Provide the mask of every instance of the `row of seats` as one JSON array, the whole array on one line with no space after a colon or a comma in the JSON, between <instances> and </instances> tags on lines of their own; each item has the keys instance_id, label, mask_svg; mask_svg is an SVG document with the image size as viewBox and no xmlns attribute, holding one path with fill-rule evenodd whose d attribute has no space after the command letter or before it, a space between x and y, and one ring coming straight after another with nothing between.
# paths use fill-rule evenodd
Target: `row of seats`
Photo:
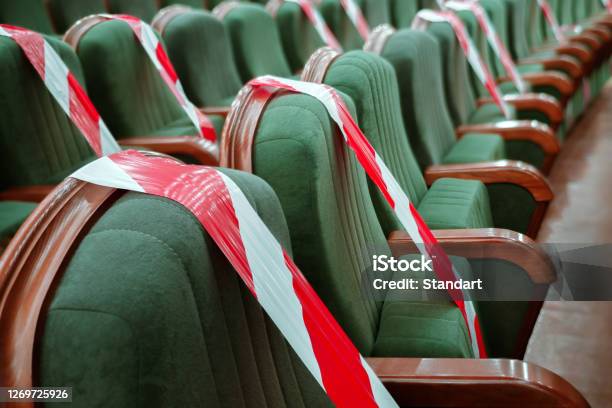
<instances>
[{"instance_id":1,"label":"row of seats","mask_svg":"<svg viewBox=\"0 0 612 408\"><path fill-rule=\"evenodd\" d=\"M472 72L448 23L432 23L424 32L407 28L420 8L436 5L405 0L358 2L373 31L364 43L337 0L322 0L318 7L346 51L326 49L297 4L222 3L211 12L181 7L165 8L155 17L157 2L50 0L0 4L0 22L21 25L49 34L46 38L82 84L114 136L125 146L138 146L171 154L187 162L213 164L218 158L225 173L239 184L268 226L285 247L363 355L378 357L474 357L466 327L458 309L449 301L432 297L427 301L383 301L363 287L372 253L389 254L406 243L400 223L346 146L341 143L336 126L316 99L303 95L277 93L264 102L244 84L256 76L269 75L324 83L338 89L367 138L379 153L430 228L465 237L485 229L499 239L521 240L527 249L512 258L485 252L452 258L462 275L482 278L491 296L504 294L509 279L522 281L515 294L536 293L555 279L548 258L531 245L552 195L544 174L550 168L570 127L602 88L609 75L610 27L597 1L575 2L574 7L554 3L563 25L582 24L581 34L568 31L569 43L555 45L534 0L481 0L510 50L530 84L529 98L513 97L512 119L506 118L487 96ZM101 211L67 263L44 318L36 369L40 385L72 384L82 406L109 405L107 389L114 389L113 406L324 406L330 404L196 221L182 207L163 199L128 192ZM0 139L2 143L2 234L8 240L36 205L29 202L96 157L12 40L0 37ZM190 100L209 114L221 139L218 156L194 153L195 130L126 24L89 16L70 27L76 20L97 12L130 13L154 24ZM521 359L540 302L482 302L477 305L489 356ZM515 92L469 12L459 14L506 94ZM528 20L538 36L520 27ZM70 358L75 349L83 350L78 361ZM525 256L540 263L523 263ZM53 34L66 32L63 41Z\"/></svg>"}]
</instances>

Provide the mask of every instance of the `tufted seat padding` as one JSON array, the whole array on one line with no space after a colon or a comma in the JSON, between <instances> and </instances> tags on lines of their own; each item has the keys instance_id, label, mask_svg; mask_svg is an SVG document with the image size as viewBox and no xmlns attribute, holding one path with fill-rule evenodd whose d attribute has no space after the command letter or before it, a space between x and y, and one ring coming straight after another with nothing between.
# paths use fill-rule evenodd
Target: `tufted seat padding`
<instances>
[{"instance_id":1,"label":"tufted seat padding","mask_svg":"<svg viewBox=\"0 0 612 408\"><path fill-rule=\"evenodd\" d=\"M418 211L432 229L486 228L494 225L490 207L489 196L486 188L480 181L443 178L433 183L428 192L418 206Z\"/></svg>"},{"instance_id":2,"label":"tufted seat padding","mask_svg":"<svg viewBox=\"0 0 612 408\"><path fill-rule=\"evenodd\" d=\"M68 265L48 310L39 349L38 369L41 385L70 384L74 389L73 405L77 407L113 406L118 407L332 407L324 393L289 347L196 219L183 207L167 199L127 192L96 223L82 241ZM287 250L291 251L287 229L277 200L270 187L254 176L230 170L221 170L237 183L267 225Z\"/></svg>"}]
</instances>

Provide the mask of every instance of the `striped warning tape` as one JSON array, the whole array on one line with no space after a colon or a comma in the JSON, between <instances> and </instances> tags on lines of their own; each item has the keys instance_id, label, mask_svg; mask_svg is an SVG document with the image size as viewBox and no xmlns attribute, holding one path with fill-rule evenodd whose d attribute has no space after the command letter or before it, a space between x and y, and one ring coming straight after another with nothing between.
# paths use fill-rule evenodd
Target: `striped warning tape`
<instances>
[{"instance_id":1,"label":"striped warning tape","mask_svg":"<svg viewBox=\"0 0 612 408\"><path fill-rule=\"evenodd\" d=\"M504 68L516 87L520 94L527 93L527 86L517 68L506 46L497 33L495 27L484 9L477 1L450 1L443 4L448 8L455 11L464 10L469 10L476 18L480 27L485 34L488 42L497 57L501 62Z\"/></svg>"},{"instance_id":2,"label":"striped warning tape","mask_svg":"<svg viewBox=\"0 0 612 408\"><path fill-rule=\"evenodd\" d=\"M147 55L174 96L202 137L214 143L217 140L215 128L209 118L189 101L177 75L161 43L155 34L154 30L148 24L133 16L125 15L99 14L99 17L109 20L117 20L122 21L128 24L141 44Z\"/></svg>"},{"instance_id":3,"label":"striped warning tape","mask_svg":"<svg viewBox=\"0 0 612 408\"><path fill-rule=\"evenodd\" d=\"M286 252L268 229L237 185L229 178L215 168L181 164L171 159L160 157L148 157L136 151L126 151L98 159L74 173L71 177L99 185L161 196L179 202L196 217L235 269L241 278L302 361L337 407L395 408L399 407L347 336Z\"/></svg>"},{"instance_id":4,"label":"striped warning tape","mask_svg":"<svg viewBox=\"0 0 612 408\"><path fill-rule=\"evenodd\" d=\"M395 213L404 228L422 253L431 259L437 276L440 280L451 281L459 280L459 276L449 259L399 184L381 158L369 142L351 116L344 103L335 90L327 85L298 81L272 76L263 76L252 80L247 84L253 87L266 87L307 94L317 99L324 105L330 116L339 127L346 143L354 152L359 162L371 180L378 188ZM469 331L473 350L477 357L486 357L486 352L476 311L473 303L463 291L451 289L449 294L462 313Z\"/></svg>"},{"instance_id":5,"label":"striped warning tape","mask_svg":"<svg viewBox=\"0 0 612 408\"><path fill-rule=\"evenodd\" d=\"M41 34L22 28L6 25L0 25L0 36L9 37L19 46L32 66L41 78L50 93L88 142L97 156L107 155L121 150L84 90L57 53Z\"/></svg>"},{"instance_id":6,"label":"striped warning tape","mask_svg":"<svg viewBox=\"0 0 612 408\"><path fill-rule=\"evenodd\" d=\"M493 100L507 119L511 119L510 109L503 97L494 79L489 70L483 61L468 33L461 19L449 10L437 11L425 9L418 12L412 23L412 29L425 30L431 23L438 22L445 22L451 25L461 47L469 63L479 80L485 87L491 96Z\"/></svg>"}]
</instances>

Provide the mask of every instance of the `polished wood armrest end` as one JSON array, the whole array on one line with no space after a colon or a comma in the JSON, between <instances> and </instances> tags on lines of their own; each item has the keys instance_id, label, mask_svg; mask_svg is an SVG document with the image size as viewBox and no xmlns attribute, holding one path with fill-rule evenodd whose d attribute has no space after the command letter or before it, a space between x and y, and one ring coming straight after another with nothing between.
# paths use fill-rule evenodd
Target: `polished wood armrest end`
<instances>
[{"instance_id":1,"label":"polished wood armrest end","mask_svg":"<svg viewBox=\"0 0 612 408\"><path fill-rule=\"evenodd\" d=\"M584 74L582 67L578 62L570 57L563 55L556 55L558 56L545 58L527 58L519 61L519 65L538 64L542 65L547 70L559 70L564 72L571 76L575 80L580 79Z\"/></svg>"},{"instance_id":2,"label":"polished wood armrest end","mask_svg":"<svg viewBox=\"0 0 612 408\"><path fill-rule=\"evenodd\" d=\"M206 115L216 115L220 116L227 117L232 107L228 106L210 106L208 107L204 107L200 108L200 111Z\"/></svg>"},{"instance_id":3,"label":"polished wood armrest end","mask_svg":"<svg viewBox=\"0 0 612 408\"><path fill-rule=\"evenodd\" d=\"M178 154L185 155L195 158L200 164L204 165L217 166L219 162L219 153L217 145L198 136L181 136L151 137L144 136L142 137L133 137L123 138L119 140L119 144L123 146L138 146L158 152L170 155L174 155Z\"/></svg>"},{"instance_id":4,"label":"polished wood armrest end","mask_svg":"<svg viewBox=\"0 0 612 408\"><path fill-rule=\"evenodd\" d=\"M0 201L17 201L36 202L40 202L57 186L53 185L34 185L30 186L12 187L2 191L0 191Z\"/></svg>"},{"instance_id":5,"label":"polished wood armrest end","mask_svg":"<svg viewBox=\"0 0 612 408\"><path fill-rule=\"evenodd\" d=\"M400 407L516 407L534 407L589 408L588 402L569 382L552 372L536 365L518 360L496 359L454 359L412 358L366 358L367 362L392 395Z\"/></svg>"},{"instance_id":6,"label":"polished wood armrest end","mask_svg":"<svg viewBox=\"0 0 612 408\"><path fill-rule=\"evenodd\" d=\"M470 259L494 259L503 260L516 265L523 269L534 284L550 284L556 281L556 272L554 264L546 252L531 238L524 234L505 229L495 228L481 228L477 229L463 229L431 230L441 248L449 255L458 256ZM392 231L389 236L387 242L392 252L395 257L418 252L417 246L407 233L403 231Z\"/></svg>"},{"instance_id":7,"label":"polished wood armrest end","mask_svg":"<svg viewBox=\"0 0 612 408\"><path fill-rule=\"evenodd\" d=\"M548 202L552 200L554 196L552 189L547 179L538 169L531 165L521 161L505 160L475 163L433 165L426 168L424 173L425 179L428 185L441 178L453 178L479 180L485 184L505 183L518 185L529 191L536 202Z\"/></svg>"},{"instance_id":8,"label":"polished wood armrest end","mask_svg":"<svg viewBox=\"0 0 612 408\"><path fill-rule=\"evenodd\" d=\"M469 125L462 125L456 129L456 136L460 138L469 133L492 134L496 134L500 136L505 140L522 140L531 142L539 146L545 154L545 162L542 167L543 171L548 171L560 149L560 143L551 127L538 121L526 120L507 120L492 123Z\"/></svg>"},{"instance_id":9,"label":"polished wood armrest end","mask_svg":"<svg viewBox=\"0 0 612 408\"><path fill-rule=\"evenodd\" d=\"M524 94L514 94L504 95L503 98L507 103L513 106L518 110L535 110L545 113L554 129L562 122L564 114L562 105L554 98L549 95L540 93L528 93ZM493 103L493 98L480 98L477 102L479 106L488 103Z\"/></svg>"}]
</instances>

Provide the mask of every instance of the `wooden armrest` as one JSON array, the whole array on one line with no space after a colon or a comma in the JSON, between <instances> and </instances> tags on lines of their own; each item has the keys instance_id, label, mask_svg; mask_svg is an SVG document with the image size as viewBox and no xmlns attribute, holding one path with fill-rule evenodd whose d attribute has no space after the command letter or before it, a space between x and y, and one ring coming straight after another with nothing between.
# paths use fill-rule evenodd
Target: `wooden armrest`
<instances>
[{"instance_id":1,"label":"wooden armrest","mask_svg":"<svg viewBox=\"0 0 612 408\"><path fill-rule=\"evenodd\" d=\"M392 395L400 407L545 407L570 408L586 408L590 406L581 394L567 381L553 372L533 364L522 361L502 359L454 359L412 358L366 358L367 362Z\"/></svg>"},{"instance_id":2,"label":"wooden armrest","mask_svg":"<svg viewBox=\"0 0 612 408\"><path fill-rule=\"evenodd\" d=\"M548 125L536 121L524 120L508 120L493 123L469 125L462 125L456 129L456 134L459 139L464 135L470 133L488 133L500 135L504 140L522 140L529 141L539 146L545 154L545 159L542 168L545 172L549 169L560 150L560 144L553 131Z\"/></svg>"},{"instance_id":3,"label":"wooden armrest","mask_svg":"<svg viewBox=\"0 0 612 408\"><path fill-rule=\"evenodd\" d=\"M571 78L559 72L544 72L540 73L527 73L523 75L523 79L533 86L550 86L556 88L565 98L569 98L575 92L576 88L575 81Z\"/></svg>"},{"instance_id":4,"label":"wooden armrest","mask_svg":"<svg viewBox=\"0 0 612 408\"><path fill-rule=\"evenodd\" d=\"M485 184L505 183L518 185L528 191L536 202L548 202L552 200L554 196L553 192L549 183L543 174L533 166L524 162L507 160L499 160L490 162L438 165L433 165L426 168L424 174L426 182L429 186L438 179L443 178L453 178L479 180Z\"/></svg>"},{"instance_id":5,"label":"wooden armrest","mask_svg":"<svg viewBox=\"0 0 612 408\"><path fill-rule=\"evenodd\" d=\"M596 51L600 49L603 45L599 38L595 35L591 33L585 32L581 32L583 33L572 35L569 39L571 42L588 46L591 50Z\"/></svg>"},{"instance_id":6,"label":"wooden armrest","mask_svg":"<svg viewBox=\"0 0 612 408\"><path fill-rule=\"evenodd\" d=\"M531 93L526 94L511 94L503 96L504 101L513 106L518 110L536 110L546 114L550 121L552 127L556 129L563 119L564 114L563 109L556 99L547 94ZM493 103L493 98L480 98L478 101L478 105L489 103Z\"/></svg>"},{"instance_id":7,"label":"wooden armrest","mask_svg":"<svg viewBox=\"0 0 612 408\"><path fill-rule=\"evenodd\" d=\"M172 155L178 154L187 155L194 158L201 164L206 165L217 166L219 162L219 156L218 147L213 143L198 136L178 136L156 137L145 137L135 137L123 138L119 140L119 144L123 146L138 146L165 154Z\"/></svg>"},{"instance_id":8,"label":"wooden armrest","mask_svg":"<svg viewBox=\"0 0 612 408\"><path fill-rule=\"evenodd\" d=\"M31 186L12 187L0 192L0 201L17 201L36 202L40 202L57 186L53 185L33 185Z\"/></svg>"},{"instance_id":9,"label":"wooden armrest","mask_svg":"<svg viewBox=\"0 0 612 408\"><path fill-rule=\"evenodd\" d=\"M497 259L507 261L522 268L534 284L550 284L556 280L556 273L554 265L549 256L538 246L534 240L523 234L510 230L494 228L477 229L431 230L441 247L448 255L460 256L469 259ZM398 257L411 253L418 253L418 247L405 231L392 231L388 238L388 243L394 257Z\"/></svg>"},{"instance_id":10,"label":"wooden armrest","mask_svg":"<svg viewBox=\"0 0 612 408\"><path fill-rule=\"evenodd\" d=\"M520 61L518 65L536 64L540 64L547 70L560 70L568 74L575 80L580 79L584 74L582 67L576 60L564 55L559 55L555 57L539 59L540 58L527 58Z\"/></svg>"},{"instance_id":11,"label":"wooden armrest","mask_svg":"<svg viewBox=\"0 0 612 408\"><path fill-rule=\"evenodd\" d=\"M559 54L569 55L573 56L580 60L584 64L591 64L593 56L589 50L584 46L580 44L574 44L571 43L558 45L553 49Z\"/></svg>"},{"instance_id":12,"label":"wooden armrest","mask_svg":"<svg viewBox=\"0 0 612 408\"><path fill-rule=\"evenodd\" d=\"M204 107L200 108L200 111L206 115L217 115L225 117L229 114L231 107L229 106L216 106L212 107Z\"/></svg>"}]
</instances>

